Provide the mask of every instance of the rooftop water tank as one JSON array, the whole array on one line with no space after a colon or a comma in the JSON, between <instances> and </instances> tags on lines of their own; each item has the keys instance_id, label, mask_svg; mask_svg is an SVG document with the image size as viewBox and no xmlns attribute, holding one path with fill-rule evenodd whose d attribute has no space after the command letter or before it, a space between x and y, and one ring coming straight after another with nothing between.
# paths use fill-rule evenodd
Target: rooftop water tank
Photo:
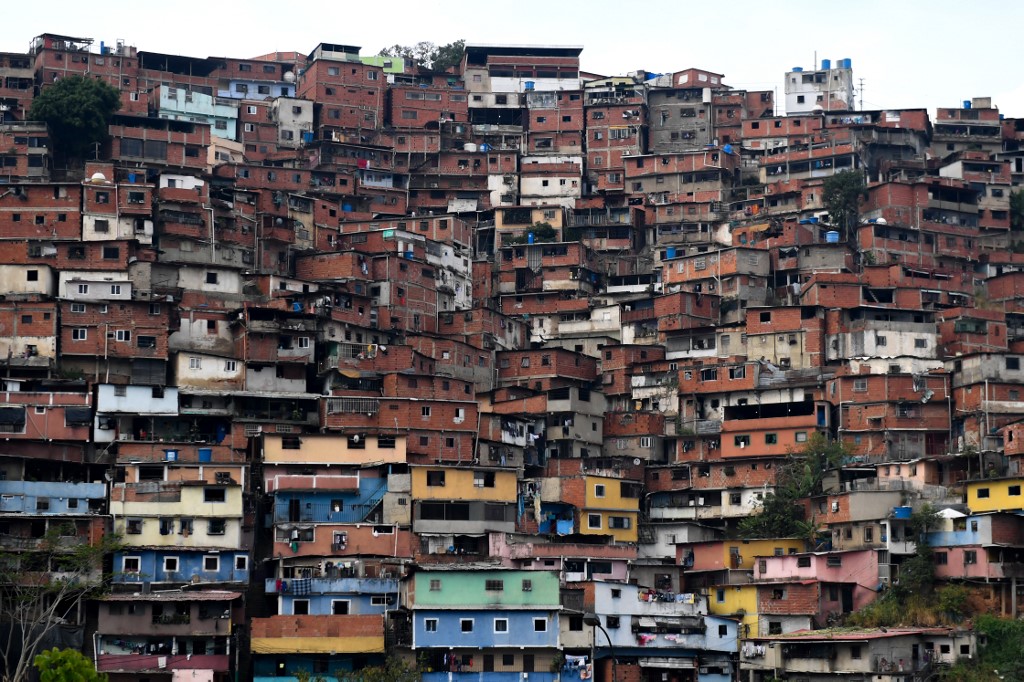
<instances>
[{"instance_id":1,"label":"rooftop water tank","mask_svg":"<svg viewBox=\"0 0 1024 682\"><path fill-rule=\"evenodd\" d=\"M838 231L827 231L826 234L826 243L833 244L838 244L840 235Z\"/></svg>"},{"instance_id":2,"label":"rooftop water tank","mask_svg":"<svg viewBox=\"0 0 1024 682\"><path fill-rule=\"evenodd\" d=\"M824 70L830 70L831 68L831 60L829 59L823 59L821 63L821 69Z\"/></svg>"}]
</instances>

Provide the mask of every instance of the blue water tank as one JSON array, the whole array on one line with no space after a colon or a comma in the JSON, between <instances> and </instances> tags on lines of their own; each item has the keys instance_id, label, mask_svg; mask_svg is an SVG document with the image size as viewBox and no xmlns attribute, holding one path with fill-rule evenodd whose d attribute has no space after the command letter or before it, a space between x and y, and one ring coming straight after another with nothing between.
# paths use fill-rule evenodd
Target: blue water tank
<instances>
[{"instance_id":1,"label":"blue water tank","mask_svg":"<svg viewBox=\"0 0 1024 682\"><path fill-rule=\"evenodd\" d=\"M535 238L534 233L531 232L527 234L528 240L528 244L532 245L533 244L535 243Z\"/></svg>"},{"instance_id":2,"label":"blue water tank","mask_svg":"<svg viewBox=\"0 0 1024 682\"><path fill-rule=\"evenodd\" d=\"M491 150L491 145L490 145L486 143L483 143L479 145L479 151L483 152L487 152Z\"/></svg>"},{"instance_id":3,"label":"blue water tank","mask_svg":"<svg viewBox=\"0 0 1024 682\"><path fill-rule=\"evenodd\" d=\"M343 212L352 212L353 208L351 204L343 204L342 208Z\"/></svg>"},{"instance_id":4,"label":"blue water tank","mask_svg":"<svg viewBox=\"0 0 1024 682\"><path fill-rule=\"evenodd\" d=\"M850 58L846 58L842 60L842 67L848 69L852 68L852 61Z\"/></svg>"},{"instance_id":5,"label":"blue water tank","mask_svg":"<svg viewBox=\"0 0 1024 682\"><path fill-rule=\"evenodd\" d=\"M963 109L971 109L973 103L969 100L964 100L963 103Z\"/></svg>"},{"instance_id":6,"label":"blue water tank","mask_svg":"<svg viewBox=\"0 0 1024 682\"><path fill-rule=\"evenodd\" d=\"M908 506L898 506L893 508L893 517L897 519L910 519L912 514L912 507Z\"/></svg>"},{"instance_id":7,"label":"blue water tank","mask_svg":"<svg viewBox=\"0 0 1024 682\"><path fill-rule=\"evenodd\" d=\"M723 152L727 154L732 154L733 152L733 148L731 144L725 144L723 148Z\"/></svg>"},{"instance_id":8,"label":"blue water tank","mask_svg":"<svg viewBox=\"0 0 1024 682\"><path fill-rule=\"evenodd\" d=\"M792 71L795 72L801 72L803 71L802 67L793 67Z\"/></svg>"},{"instance_id":9,"label":"blue water tank","mask_svg":"<svg viewBox=\"0 0 1024 682\"><path fill-rule=\"evenodd\" d=\"M833 244L839 243L840 232L836 231L827 231L826 234L826 243Z\"/></svg>"},{"instance_id":10,"label":"blue water tank","mask_svg":"<svg viewBox=\"0 0 1024 682\"><path fill-rule=\"evenodd\" d=\"M295 301L292 305L293 312L297 312L301 313L303 309L303 306L301 302L297 301Z\"/></svg>"},{"instance_id":11,"label":"blue water tank","mask_svg":"<svg viewBox=\"0 0 1024 682\"><path fill-rule=\"evenodd\" d=\"M174 449L164 449L165 457L165 461L172 462L178 461L179 450Z\"/></svg>"},{"instance_id":12,"label":"blue water tank","mask_svg":"<svg viewBox=\"0 0 1024 682\"><path fill-rule=\"evenodd\" d=\"M533 91L535 88L535 82L533 81L525 81L524 85L524 89L527 91Z\"/></svg>"},{"instance_id":13,"label":"blue water tank","mask_svg":"<svg viewBox=\"0 0 1024 682\"><path fill-rule=\"evenodd\" d=\"M212 456L213 452L212 448L198 448L198 461L201 463L208 463L212 461Z\"/></svg>"},{"instance_id":14,"label":"blue water tank","mask_svg":"<svg viewBox=\"0 0 1024 682\"><path fill-rule=\"evenodd\" d=\"M824 70L830 70L831 68L831 60L829 59L823 59L821 63L821 69Z\"/></svg>"},{"instance_id":15,"label":"blue water tank","mask_svg":"<svg viewBox=\"0 0 1024 682\"><path fill-rule=\"evenodd\" d=\"M676 248L671 246L666 248L666 259L674 259L676 256Z\"/></svg>"},{"instance_id":16,"label":"blue water tank","mask_svg":"<svg viewBox=\"0 0 1024 682\"><path fill-rule=\"evenodd\" d=\"M314 140L314 133L310 131L304 131L302 134L302 138L304 143L312 143Z\"/></svg>"}]
</instances>

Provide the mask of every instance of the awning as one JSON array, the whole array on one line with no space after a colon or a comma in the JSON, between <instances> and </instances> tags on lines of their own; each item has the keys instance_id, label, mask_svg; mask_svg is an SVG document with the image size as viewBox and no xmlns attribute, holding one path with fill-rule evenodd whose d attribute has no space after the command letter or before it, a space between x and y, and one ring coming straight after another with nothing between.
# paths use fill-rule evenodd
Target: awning
<instances>
[{"instance_id":1,"label":"awning","mask_svg":"<svg viewBox=\"0 0 1024 682\"><path fill-rule=\"evenodd\" d=\"M657 627L657 622L653 618L647 617L640 617L638 620L638 624L640 627L653 628Z\"/></svg>"},{"instance_id":2,"label":"awning","mask_svg":"<svg viewBox=\"0 0 1024 682\"><path fill-rule=\"evenodd\" d=\"M646 668L685 669L693 669L697 667L695 658L653 657L649 658L638 658L639 667Z\"/></svg>"},{"instance_id":3,"label":"awning","mask_svg":"<svg viewBox=\"0 0 1024 682\"><path fill-rule=\"evenodd\" d=\"M11 425L17 425L24 424L26 420L26 412L24 407L6 407L4 408L0 408L0 424Z\"/></svg>"},{"instance_id":4,"label":"awning","mask_svg":"<svg viewBox=\"0 0 1024 682\"><path fill-rule=\"evenodd\" d=\"M67 425L92 425L92 411L90 407L65 407L65 421Z\"/></svg>"}]
</instances>

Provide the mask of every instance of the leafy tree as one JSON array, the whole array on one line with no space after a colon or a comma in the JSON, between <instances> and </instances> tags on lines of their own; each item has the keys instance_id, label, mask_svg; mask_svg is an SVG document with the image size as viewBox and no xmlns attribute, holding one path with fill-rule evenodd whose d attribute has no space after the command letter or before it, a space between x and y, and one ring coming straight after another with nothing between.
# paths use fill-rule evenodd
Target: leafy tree
<instances>
[{"instance_id":1,"label":"leafy tree","mask_svg":"<svg viewBox=\"0 0 1024 682\"><path fill-rule=\"evenodd\" d=\"M838 173L828 178L823 185L823 204L828 212L831 225L844 230L846 239L851 239L859 220L861 200L867 196L863 175L859 172L850 170Z\"/></svg>"},{"instance_id":2,"label":"leafy tree","mask_svg":"<svg viewBox=\"0 0 1024 682\"><path fill-rule=\"evenodd\" d=\"M1018 231L1024 231L1024 190L1019 190L1010 194L1010 208L1011 230Z\"/></svg>"},{"instance_id":3,"label":"leafy tree","mask_svg":"<svg viewBox=\"0 0 1024 682\"><path fill-rule=\"evenodd\" d=\"M75 621L83 602L103 591L110 577L102 574L103 557L121 548L120 538L109 534L96 544L89 544L59 528L54 528L20 552L0 553L0 627L0 682L19 682L26 679L38 651L52 640L61 626Z\"/></svg>"},{"instance_id":4,"label":"leafy tree","mask_svg":"<svg viewBox=\"0 0 1024 682\"><path fill-rule=\"evenodd\" d=\"M438 71L444 71L453 66L458 65L461 61L465 45L465 41L461 39L448 44L440 46L428 41L422 41L410 46L397 44L383 49L378 53L382 56L398 57L410 60L418 66Z\"/></svg>"},{"instance_id":5,"label":"leafy tree","mask_svg":"<svg viewBox=\"0 0 1024 682\"><path fill-rule=\"evenodd\" d=\"M366 667L356 671L336 671L337 682L418 682L421 678L419 672L400 658L389 656L382 665Z\"/></svg>"},{"instance_id":6,"label":"leafy tree","mask_svg":"<svg viewBox=\"0 0 1024 682\"><path fill-rule=\"evenodd\" d=\"M439 47L435 51L431 67L434 71L445 71L460 64L465 50L465 39L460 39Z\"/></svg>"},{"instance_id":7,"label":"leafy tree","mask_svg":"<svg viewBox=\"0 0 1024 682\"><path fill-rule=\"evenodd\" d=\"M108 678L106 674L98 673L89 659L81 653L72 649L59 649L55 647L41 653L35 657L33 665L39 670L40 682L106 682Z\"/></svg>"},{"instance_id":8,"label":"leafy tree","mask_svg":"<svg viewBox=\"0 0 1024 682\"><path fill-rule=\"evenodd\" d=\"M805 518L804 510L799 501L822 490L821 485L825 472L839 467L849 452L841 441L830 441L819 433L814 433L800 452L790 453L788 461L777 470L775 491L766 495L761 505L760 513L742 519L738 526L739 535L746 538L791 537L803 538L814 544L819 530L814 522Z\"/></svg>"},{"instance_id":9,"label":"leafy tree","mask_svg":"<svg viewBox=\"0 0 1024 682\"><path fill-rule=\"evenodd\" d=\"M32 120L48 123L56 150L69 158L83 159L96 143L106 141L108 134L108 124L112 116L120 108L120 97L117 89L100 80L74 75L63 78L45 89L33 102L29 115Z\"/></svg>"}]
</instances>

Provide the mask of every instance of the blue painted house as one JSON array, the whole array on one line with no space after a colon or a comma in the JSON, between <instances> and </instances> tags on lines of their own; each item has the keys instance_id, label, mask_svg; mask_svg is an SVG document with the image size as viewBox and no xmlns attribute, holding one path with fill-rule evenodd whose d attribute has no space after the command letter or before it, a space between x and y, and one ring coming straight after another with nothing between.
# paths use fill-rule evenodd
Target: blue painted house
<instances>
[{"instance_id":1,"label":"blue painted house","mask_svg":"<svg viewBox=\"0 0 1024 682\"><path fill-rule=\"evenodd\" d=\"M505 682L526 679L553 682L560 673L551 671L561 651L559 622L560 604L557 572L496 569L490 567L474 569L461 566L453 570L418 570L403 583L403 595L410 610L406 642L416 654L425 681L484 679Z\"/></svg>"},{"instance_id":2,"label":"blue painted house","mask_svg":"<svg viewBox=\"0 0 1024 682\"><path fill-rule=\"evenodd\" d=\"M247 584L250 576L250 558L247 552L240 550L205 551L201 549L171 548L154 549L148 548L136 548L114 553L114 582L119 583L140 583L203 584L207 583L224 584Z\"/></svg>"}]
</instances>

